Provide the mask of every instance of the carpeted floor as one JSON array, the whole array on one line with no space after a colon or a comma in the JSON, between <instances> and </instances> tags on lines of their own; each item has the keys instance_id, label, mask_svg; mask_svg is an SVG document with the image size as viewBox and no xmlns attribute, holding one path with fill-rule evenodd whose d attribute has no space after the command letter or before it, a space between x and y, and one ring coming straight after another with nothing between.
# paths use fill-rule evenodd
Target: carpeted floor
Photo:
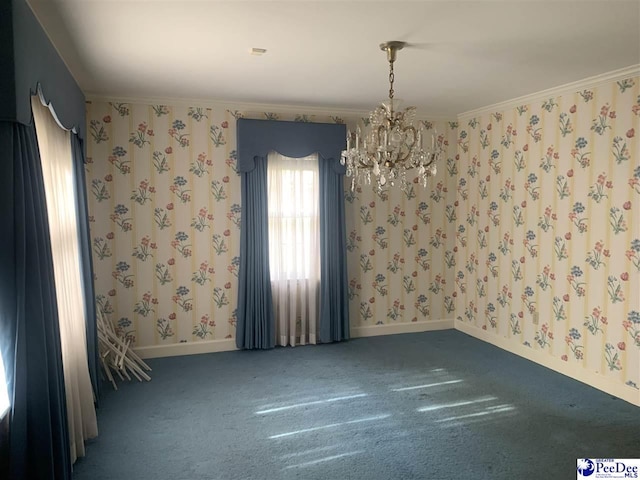
<instances>
[{"instance_id":1,"label":"carpeted floor","mask_svg":"<svg viewBox=\"0 0 640 480\"><path fill-rule=\"evenodd\" d=\"M454 330L356 339L346 343L259 351L240 351L150 360L153 380L148 383L122 383L116 393L106 383L98 412L100 436L89 443L86 456L74 465L74 480L335 479L473 479L512 480L528 478L553 479L576 479L576 458L640 458L640 408Z\"/></svg>"}]
</instances>

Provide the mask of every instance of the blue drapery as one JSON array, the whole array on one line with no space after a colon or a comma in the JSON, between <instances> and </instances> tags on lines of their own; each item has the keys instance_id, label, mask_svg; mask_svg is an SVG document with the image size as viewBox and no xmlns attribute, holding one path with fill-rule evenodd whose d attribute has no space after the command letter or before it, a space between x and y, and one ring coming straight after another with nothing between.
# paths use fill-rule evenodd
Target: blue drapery
<instances>
[{"instance_id":1,"label":"blue drapery","mask_svg":"<svg viewBox=\"0 0 640 480\"><path fill-rule=\"evenodd\" d=\"M298 122L291 122L239 119L237 123L238 171L242 176L242 207L241 242L236 341L238 348L272 348L275 343L275 323L270 285L267 201L267 156L270 151L275 151L283 155L297 158L319 153L320 191L320 229L321 281L319 329L321 343L349 339L348 291L343 183L344 168L339 162L341 151L345 147L346 129L345 125Z\"/></svg>"},{"instance_id":2,"label":"blue drapery","mask_svg":"<svg viewBox=\"0 0 640 480\"><path fill-rule=\"evenodd\" d=\"M329 162L320 160L319 165L320 195L319 205L320 227L320 259L321 267L319 333L320 341L325 343L344 340L350 337L349 325L348 284L347 270L345 212L344 204L343 175L335 171Z\"/></svg>"},{"instance_id":3,"label":"blue drapery","mask_svg":"<svg viewBox=\"0 0 640 480\"><path fill-rule=\"evenodd\" d=\"M238 300L236 334L236 344L238 348L253 349L264 349L273 348L275 344L275 326L269 266L267 191L267 162L258 162L252 171L242 173L241 186L242 209Z\"/></svg>"},{"instance_id":4,"label":"blue drapery","mask_svg":"<svg viewBox=\"0 0 640 480\"><path fill-rule=\"evenodd\" d=\"M97 399L99 397L100 389L98 355L98 341L96 323L96 318L95 296L93 279L94 279L88 209L86 185L84 149L79 135L71 134L72 149L74 172L74 178L76 186L76 193L79 240L79 246L81 258L81 273L84 290L86 327L86 335L88 366L93 389Z\"/></svg>"},{"instance_id":5,"label":"blue drapery","mask_svg":"<svg viewBox=\"0 0 640 480\"><path fill-rule=\"evenodd\" d=\"M34 125L28 126L11 122L0 122L0 150L3 162L3 173L0 177L0 215L3 231L0 240L0 336L11 404L9 442L9 479L71 479L71 469L64 380L52 256L43 178Z\"/></svg>"},{"instance_id":6,"label":"blue drapery","mask_svg":"<svg viewBox=\"0 0 640 480\"><path fill-rule=\"evenodd\" d=\"M8 379L11 404L9 446L0 442L0 478L21 479L71 479L71 473L62 364L48 222L39 154L31 112L31 96L40 89L49 102L53 102L59 122L83 138L86 127L84 95L37 20L26 0L0 1L0 53L3 69L0 73L0 159L3 169L0 178L0 224L3 231L0 237L0 345ZM91 330L95 330L95 315L87 318L87 344L92 381L97 388L96 366L97 357ZM94 301L87 278L92 277L90 264L83 260L85 289L90 309ZM78 184L79 197L86 194L86 186ZM81 249L90 248L82 239ZM79 210L81 222L87 219Z\"/></svg>"}]
</instances>

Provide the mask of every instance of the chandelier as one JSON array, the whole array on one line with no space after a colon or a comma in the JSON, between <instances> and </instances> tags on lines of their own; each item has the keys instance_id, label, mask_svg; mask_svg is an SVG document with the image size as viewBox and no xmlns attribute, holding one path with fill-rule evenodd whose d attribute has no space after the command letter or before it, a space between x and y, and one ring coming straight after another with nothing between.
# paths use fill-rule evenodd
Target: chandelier
<instances>
[{"instance_id":1,"label":"chandelier","mask_svg":"<svg viewBox=\"0 0 640 480\"><path fill-rule=\"evenodd\" d=\"M373 179L379 192L386 185L393 186L397 184L405 191L410 185L409 176L413 173L413 182L420 183L426 188L428 178L437 172L436 164L444 152L444 137L433 133L430 139L425 139L425 124L419 121L418 126L414 126L416 108L412 106L400 111L395 111L399 106L399 101L394 99L394 67L397 51L402 49L407 43L399 41L390 41L380 44L381 50L386 51L389 64L389 99L381 104L369 114L368 120L364 122L363 129L360 125L356 128L355 136L349 131L347 135L347 148L342 152L341 163L346 166L346 175L351 178L351 190L355 189L356 184L371 184Z\"/></svg>"}]
</instances>

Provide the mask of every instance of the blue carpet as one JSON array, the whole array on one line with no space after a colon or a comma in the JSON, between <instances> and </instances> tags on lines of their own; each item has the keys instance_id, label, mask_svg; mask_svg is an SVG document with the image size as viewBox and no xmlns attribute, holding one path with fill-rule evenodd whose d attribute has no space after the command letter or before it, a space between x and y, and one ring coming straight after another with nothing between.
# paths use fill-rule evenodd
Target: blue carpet
<instances>
[{"instance_id":1,"label":"blue carpet","mask_svg":"<svg viewBox=\"0 0 640 480\"><path fill-rule=\"evenodd\" d=\"M150 360L153 381L146 383L120 383L117 393L106 384L98 413L100 436L88 444L87 455L74 465L74 480L129 480L342 479L544 479L576 479L576 458L640 458L640 408L454 330L356 339L345 343L258 351L239 351Z\"/></svg>"}]
</instances>

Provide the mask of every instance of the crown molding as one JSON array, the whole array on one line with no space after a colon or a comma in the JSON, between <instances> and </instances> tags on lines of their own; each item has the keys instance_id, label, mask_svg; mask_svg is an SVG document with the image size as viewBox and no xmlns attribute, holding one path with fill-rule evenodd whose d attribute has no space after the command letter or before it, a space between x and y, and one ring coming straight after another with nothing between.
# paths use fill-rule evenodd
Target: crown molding
<instances>
[{"instance_id":1,"label":"crown molding","mask_svg":"<svg viewBox=\"0 0 640 480\"><path fill-rule=\"evenodd\" d=\"M292 113L299 114L301 113L319 115L337 115L349 117L359 117L364 115L368 115L369 111L354 109L324 107L301 105L258 103L218 100L202 98L165 97L110 96L89 93L85 94L87 101L101 101L149 105L194 106L218 109L258 112Z\"/></svg>"},{"instance_id":2,"label":"crown molding","mask_svg":"<svg viewBox=\"0 0 640 480\"><path fill-rule=\"evenodd\" d=\"M280 114L303 114L345 117L347 119L358 119L369 116L370 111L337 107L323 107L304 105L276 104L243 102L207 99L201 98L157 97L113 96L90 93L85 93L86 102L98 101L150 105L195 106L215 109L234 110L249 112L272 112ZM418 119L433 121L456 121L456 116L430 116L418 114Z\"/></svg>"},{"instance_id":3,"label":"crown molding","mask_svg":"<svg viewBox=\"0 0 640 480\"><path fill-rule=\"evenodd\" d=\"M636 64L620 69L590 77L584 79L541 91L483 107L458 114L457 118L460 121L472 118L484 114L511 109L525 104L529 104L533 102L563 95L568 93L572 93L589 88L595 88L601 85L633 76L640 76L640 64Z\"/></svg>"}]
</instances>

